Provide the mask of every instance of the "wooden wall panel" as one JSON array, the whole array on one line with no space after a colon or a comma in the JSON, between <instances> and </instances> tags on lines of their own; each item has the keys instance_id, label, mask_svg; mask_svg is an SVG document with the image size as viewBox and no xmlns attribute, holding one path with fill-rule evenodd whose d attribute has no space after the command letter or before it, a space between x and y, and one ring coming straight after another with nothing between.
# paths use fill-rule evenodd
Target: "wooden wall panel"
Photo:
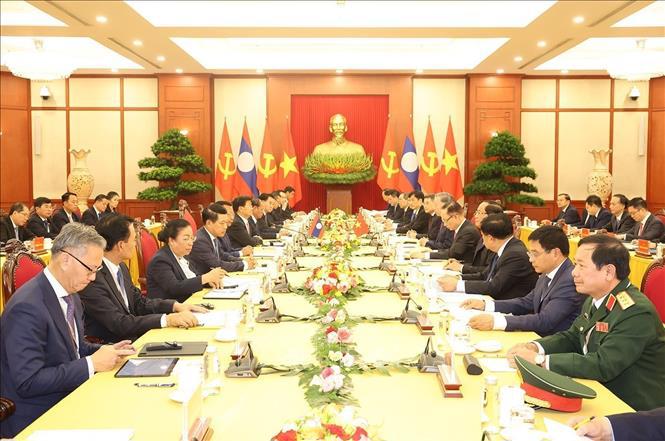
<instances>
[{"instance_id":1,"label":"wooden wall panel","mask_svg":"<svg viewBox=\"0 0 665 441\"><path fill-rule=\"evenodd\" d=\"M201 156L208 167L213 168L213 157L212 132L211 125L212 117L211 94L211 75L160 75L158 79L159 83L159 131L160 135L170 128L186 129L190 131L188 135L197 154ZM190 205L194 207L198 204L207 204L214 200L214 188L209 192L197 194L187 198ZM208 176L193 175L190 177L214 184L214 176L211 172Z\"/></svg>"},{"instance_id":2,"label":"wooden wall panel","mask_svg":"<svg viewBox=\"0 0 665 441\"><path fill-rule=\"evenodd\" d=\"M5 211L13 202L20 201L30 204L32 193L32 172L31 159L32 155L29 110L29 96L30 86L29 81L16 77L3 71L0 76L0 175L2 182L0 193L0 207Z\"/></svg>"},{"instance_id":3,"label":"wooden wall panel","mask_svg":"<svg viewBox=\"0 0 665 441\"><path fill-rule=\"evenodd\" d=\"M649 124L647 155L647 185L646 197L650 210L654 212L661 209L665 209L665 174L665 77L650 80L649 90L650 94L649 99Z\"/></svg>"}]
</instances>

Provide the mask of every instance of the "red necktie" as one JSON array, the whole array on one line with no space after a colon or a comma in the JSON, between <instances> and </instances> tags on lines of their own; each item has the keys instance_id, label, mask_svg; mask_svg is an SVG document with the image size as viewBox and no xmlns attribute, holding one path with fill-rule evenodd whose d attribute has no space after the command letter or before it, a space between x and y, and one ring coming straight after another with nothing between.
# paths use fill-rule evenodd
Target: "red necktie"
<instances>
[{"instance_id":1,"label":"red necktie","mask_svg":"<svg viewBox=\"0 0 665 441\"><path fill-rule=\"evenodd\" d=\"M641 236L643 232L644 228L644 223L641 223L640 226L638 233L638 236Z\"/></svg>"}]
</instances>

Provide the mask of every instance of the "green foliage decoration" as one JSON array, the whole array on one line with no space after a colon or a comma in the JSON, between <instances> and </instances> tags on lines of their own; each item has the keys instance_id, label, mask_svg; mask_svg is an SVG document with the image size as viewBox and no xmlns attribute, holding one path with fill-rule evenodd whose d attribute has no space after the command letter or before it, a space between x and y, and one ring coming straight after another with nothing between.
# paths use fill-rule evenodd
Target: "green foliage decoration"
<instances>
[{"instance_id":1,"label":"green foliage decoration","mask_svg":"<svg viewBox=\"0 0 665 441\"><path fill-rule=\"evenodd\" d=\"M537 193L537 188L531 183L518 181L523 178L535 179L537 175L534 169L529 166L530 161L525 156L525 148L518 138L507 131L503 131L492 137L485 146L484 156L489 160L475 169L472 181L464 187L464 195L477 195L500 196L504 203L514 203L541 206L545 203L541 198L523 193Z\"/></svg>"},{"instance_id":2,"label":"green foliage decoration","mask_svg":"<svg viewBox=\"0 0 665 441\"><path fill-rule=\"evenodd\" d=\"M142 159L138 161L139 168L151 170L138 172L138 176L141 181L157 181L158 185L146 189L138 193L138 199L149 200L170 201L175 204L180 195L189 195L211 190L211 184L196 180L183 179L183 174L211 174L211 169L205 165L203 158L196 154L190 140L177 129L169 129L151 147L151 151L155 156Z\"/></svg>"},{"instance_id":3,"label":"green foliage decoration","mask_svg":"<svg viewBox=\"0 0 665 441\"><path fill-rule=\"evenodd\" d=\"M364 154L358 153L338 155L332 154L322 154L318 153L307 156L303 168L303 174L305 178L311 182L327 184L352 184L369 181L375 177L377 172L371 157Z\"/></svg>"}]
</instances>

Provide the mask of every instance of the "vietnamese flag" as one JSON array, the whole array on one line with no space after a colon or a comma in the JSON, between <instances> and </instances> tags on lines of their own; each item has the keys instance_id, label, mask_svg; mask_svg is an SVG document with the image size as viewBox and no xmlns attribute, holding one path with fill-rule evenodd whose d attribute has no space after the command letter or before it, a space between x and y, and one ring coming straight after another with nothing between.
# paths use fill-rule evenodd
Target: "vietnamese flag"
<instances>
[{"instance_id":1,"label":"vietnamese flag","mask_svg":"<svg viewBox=\"0 0 665 441\"><path fill-rule=\"evenodd\" d=\"M227 125L225 119L218 158L216 162L215 173L215 185L223 200L231 201L235 195L233 185L234 177L236 174L236 166L230 142Z\"/></svg>"},{"instance_id":2,"label":"vietnamese flag","mask_svg":"<svg viewBox=\"0 0 665 441\"><path fill-rule=\"evenodd\" d=\"M392 134L393 130L393 126L389 117L388 123L384 140L384 144L382 154L380 161L377 179L377 183L381 189L394 189L397 185L399 174L398 149L396 145L394 144Z\"/></svg>"},{"instance_id":3,"label":"vietnamese flag","mask_svg":"<svg viewBox=\"0 0 665 441\"><path fill-rule=\"evenodd\" d=\"M360 236L369 232L369 228L363 217L361 213L357 213L357 222L359 224L355 227L354 232L356 236Z\"/></svg>"},{"instance_id":4,"label":"vietnamese flag","mask_svg":"<svg viewBox=\"0 0 665 441\"><path fill-rule=\"evenodd\" d=\"M254 197L258 197L258 190L256 184L257 179L256 170L251 144L248 132L247 124L245 120L238 156L237 165L237 172L234 181L234 186L238 195L244 195Z\"/></svg>"},{"instance_id":5,"label":"vietnamese flag","mask_svg":"<svg viewBox=\"0 0 665 441\"><path fill-rule=\"evenodd\" d=\"M427 131L422 155L419 167L419 181L422 191L427 194L437 193L441 191L441 177L438 175L441 170L441 164L435 146L431 124L428 118Z\"/></svg>"},{"instance_id":6,"label":"vietnamese flag","mask_svg":"<svg viewBox=\"0 0 665 441\"><path fill-rule=\"evenodd\" d=\"M283 138L282 155L282 159L279 164L279 171L277 175L279 177L276 181L283 185L283 188L290 186L295 189L295 194L293 204L297 204L302 198L302 194L300 177L294 145L289 123L287 117L287 122L285 126L285 132Z\"/></svg>"},{"instance_id":7,"label":"vietnamese flag","mask_svg":"<svg viewBox=\"0 0 665 441\"><path fill-rule=\"evenodd\" d=\"M272 146L271 137L268 120L266 119L262 149L258 165L257 181L257 185L261 193L269 193L275 191L275 179L277 176L278 168L278 164L276 160Z\"/></svg>"},{"instance_id":8,"label":"vietnamese flag","mask_svg":"<svg viewBox=\"0 0 665 441\"><path fill-rule=\"evenodd\" d=\"M460 200L463 196L463 190L461 174L459 167L459 161L457 155L451 120L449 117L449 121L446 138L443 158L442 163L441 184L442 190L452 194L455 200Z\"/></svg>"}]
</instances>

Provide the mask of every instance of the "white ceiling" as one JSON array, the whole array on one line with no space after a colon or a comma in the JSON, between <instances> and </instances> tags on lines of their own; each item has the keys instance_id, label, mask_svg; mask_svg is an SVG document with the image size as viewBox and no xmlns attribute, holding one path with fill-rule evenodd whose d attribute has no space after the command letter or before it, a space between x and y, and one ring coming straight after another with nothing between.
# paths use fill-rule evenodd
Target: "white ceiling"
<instances>
[{"instance_id":1,"label":"white ceiling","mask_svg":"<svg viewBox=\"0 0 665 441\"><path fill-rule=\"evenodd\" d=\"M494 73L499 69L506 73L537 75L559 74L563 68L571 74L606 74L607 63L636 50L634 39L645 38L648 47L663 52L665 36L665 1L468 1L464 2L396 1L260 1L4 1L0 2L0 50L4 53L30 43L33 37L43 38L45 49L57 48L59 54L85 59L77 73L108 73L112 67L128 73L174 73L178 68L188 73L245 74L283 72L325 72L343 68L345 72L414 72L422 69L424 74ZM105 16L106 22L97 21L98 16Z\"/></svg>"}]
</instances>

